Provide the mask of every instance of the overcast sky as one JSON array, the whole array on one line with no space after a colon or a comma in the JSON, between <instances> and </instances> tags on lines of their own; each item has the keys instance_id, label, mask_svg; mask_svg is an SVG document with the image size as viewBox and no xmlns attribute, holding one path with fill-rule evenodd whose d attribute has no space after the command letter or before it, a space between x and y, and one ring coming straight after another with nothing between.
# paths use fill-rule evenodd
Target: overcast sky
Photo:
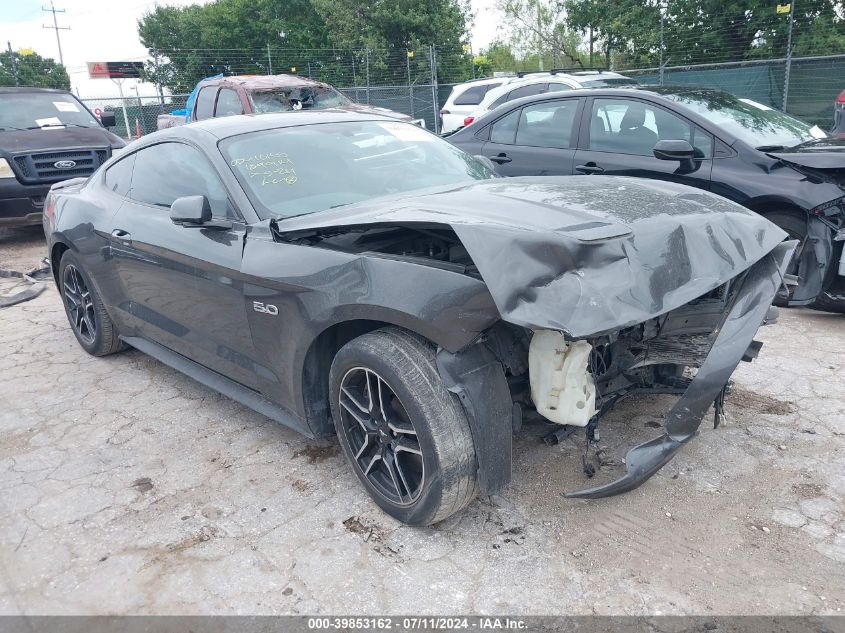
<instances>
[{"instance_id":1,"label":"overcast sky","mask_svg":"<svg viewBox=\"0 0 845 633\"><path fill-rule=\"evenodd\" d=\"M196 4L198 0L167 0L161 3L150 0L54 0L57 9L65 9L64 13L57 13L58 25L71 27L59 32L65 64L69 71L73 91L83 97L117 96L117 87L110 79L88 79L86 61L129 61L146 59L146 51L138 40L137 19L157 4L174 5ZM42 11L42 6L49 6L49 0L45 3L34 0L1 0L0 5L0 42L5 50L8 40L14 50L29 48L46 57L59 58L55 31L41 25L52 25L53 15ZM493 0L471 0L476 17L472 33L472 43L474 52L487 45L496 37L498 18L493 6ZM125 96L135 95L135 80L127 80L123 86ZM140 84L138 88L141 96L155 94L152 86Z\"/></svg>"}]
</instances>

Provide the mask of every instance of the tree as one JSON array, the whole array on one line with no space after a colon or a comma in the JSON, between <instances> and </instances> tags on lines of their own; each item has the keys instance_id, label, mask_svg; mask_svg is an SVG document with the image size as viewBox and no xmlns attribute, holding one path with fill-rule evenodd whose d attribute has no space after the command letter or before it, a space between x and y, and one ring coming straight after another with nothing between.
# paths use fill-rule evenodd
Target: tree
<instances>
[{"instance_id":1,"label":"tree","mask_svg":"<svg viewBox=\"0 0 845 633\"><path fill-rule=\"evenodd\" d=\"M498 8L504 14L511 26L511 42L514 49L523 56L534 54L541 71L545 66L545 60L551 57L553 66L561 62L565 65L575 65L584 66L582 56L578 50L580 39L568 26L565 20L566 14L566 6L562 0L498 0Z\"/></svg>"},{"instance_id":2,"label":"tree","mask_svg":"<svg viewBox=\"0 0 845 633\"><path fill-rule=\"evenodd\" d=\"M157 7L139 20L139 33L142 42L159 61L147 66L147 74L174 91L187 91L202 77L218 73L231 74L260 73L292 71L346 86L362 83L365 63L369 63L371 80L407 81L407 66L411 67L413 77L429 72L428 45L434 44L443 50L439 65L446 73L462 55L462 43L466 35L467 0L290 0L283 5L276 0L218 0L209 4L184 7ZM471 64L463 61L464 74L471 74ZM409 49L416 53L413 57L406 56ZM364 49L373 49L369 56Z\"/></svg>"},{"instance_id":3,"label":"tree","mask_svg":"<svg viewBox=\"0 0 845 633\"><path fill-rule=\"evenodd\" d=\"M617 0L611 3L600 0L572 0L568 5L567 22L570 27L582 33L589 46L590 65L595 64L594 50L601 50L604 55L604 66L611 66L611 57L614 52L624 65L649 65L658 53L659 23L659 10L656 2L645 0ZM680 0L692 4L694 0Z\"/></svg>"},{"instance_id":4,"label":"tree","mask_svg":"<svg viewBox=\"0 0 845 633\"><path fill-rule=\"evenodd\" d=\"M303 49L324 47L328 43L325 25L309 0L288 0L284 6L272 0L219 0L210 4L181 7L158 6L139 20L138 29L141 42L159 62L148 64L147 75L174 91L188 91L203 77L219 73L232 74L267 73L272 63L276 73L293 65L280 49ZM276 61L267 53L268 45L276 54Z\"/></svg>"},{"instance_id":5,"label":"tree","mask_svg":"<svg viewBox=\"0 0 845 633\"><path fill-rule=\"evenodd\" d=\"M0 86L13 86L17 85L70 90L70 79L65 67L59 64L50 58L46 58L34 53L25 55L15 52L4 51L0 53ZM16 68L18 81L16 83L15 70Z\"/></svg>"}]
</instances>

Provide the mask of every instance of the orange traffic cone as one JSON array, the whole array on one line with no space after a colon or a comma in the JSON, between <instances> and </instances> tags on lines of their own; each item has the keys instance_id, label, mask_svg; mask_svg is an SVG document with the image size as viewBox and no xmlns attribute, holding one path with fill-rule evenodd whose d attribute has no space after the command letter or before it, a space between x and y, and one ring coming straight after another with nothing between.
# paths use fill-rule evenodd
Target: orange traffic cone
<instances>
[{"instance_id":1,"label":"orange traffic cone","mask_svg":"<svg viewBox=\"0 0 845 633\"><path fill-rule=\"evenodd\" d=\"M136 118L135 133L135 137L136 139L141 137L142 133L140 125L138 118Z\"/></svg>"}]
</instances>

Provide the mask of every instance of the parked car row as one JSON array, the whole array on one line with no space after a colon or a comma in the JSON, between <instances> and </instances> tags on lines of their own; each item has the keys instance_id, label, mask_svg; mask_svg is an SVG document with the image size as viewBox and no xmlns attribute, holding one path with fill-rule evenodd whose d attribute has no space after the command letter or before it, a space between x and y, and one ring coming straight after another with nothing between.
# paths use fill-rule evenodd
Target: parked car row
<instances>
[{"instance_id":1,"label":"parked car row","mask_svg":"<svg viewBox=\"0 0 845 633\"><path fill-rule=\"evenodd\" d=\"M585 90L568 93L547 93L507 102L447 138L451 142L472 155L482 155L494 163L496 171L502 176L607 175L632 176L674 182L717 193L766 217L802 244L788 270L801 280L786 302L790 305L812 305L825 309L845 312L845 257L842 246L845 238L845 142L830 138L824 131L766 106L712 89L656 87Z\"/></svg>"},{"instance_id":2,"label":"parked car row","mask_svg":"<svg viewBox=\"0 0 845 633\"><path fill-rule=\"evenodd\" d=\"M514 76L478 80L455 86L440 112L441 120L441 134L447 134L470 124L474 119L506 102L523 97L549 92L614 86L633 85L637 82L620 74L602 70L573 70L568 72L564 69L554 69L546 73L520 73Z\"/></svg>"}]
</instances>

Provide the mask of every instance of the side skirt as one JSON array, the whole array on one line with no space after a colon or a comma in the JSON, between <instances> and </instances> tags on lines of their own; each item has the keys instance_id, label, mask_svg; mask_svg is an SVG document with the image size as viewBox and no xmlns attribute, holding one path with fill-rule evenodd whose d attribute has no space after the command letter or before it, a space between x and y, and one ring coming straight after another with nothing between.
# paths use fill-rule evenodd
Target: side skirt
<instances>
[{"instance_id":1,"label":"side skirt","mask_svg":"<svg viewBox=\"0 0 845 633\"><path fill-rule=\"evenodd\" d=\"M309 427L298 416L254 391L216 372L154 342L138 337L126 337L120 336L121 340L131 346L197 381L202 384L244 405L269 418L303 434L313 439L313 435Z\"/></svg>"}]
</instances>

